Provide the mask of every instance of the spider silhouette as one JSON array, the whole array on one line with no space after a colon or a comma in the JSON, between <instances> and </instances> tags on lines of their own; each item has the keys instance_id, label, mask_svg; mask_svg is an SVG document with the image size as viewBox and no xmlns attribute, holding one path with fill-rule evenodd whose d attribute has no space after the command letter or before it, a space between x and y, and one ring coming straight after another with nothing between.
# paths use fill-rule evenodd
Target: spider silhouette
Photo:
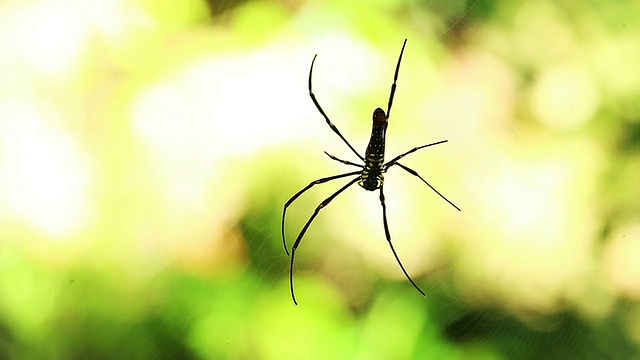
<instances>
[{"instance_id":1,"label":"spider silhouette","mask_svg":"<svg viewBox=\"0 0 640 360\"><path fill-rule=\"evenodd\" d=\"M415 171L399 162L402 157L424 148L448 142L443 140L416 147L397 156L388 162L384 163L385 136L396 87L397 80L402 57L407 40L405 39L399 56L392 85L386 115L383 109L377 107L373 112L371 137L364 157L357 152L330 120L318 102L312 90L312 73L317 54L313 58L309 74L308 86L310 98L333 132L338 135L357 157L361 160L363 164L359 164L349 161L340 159L324 151L330 159L358 168L358 170L337 175L321 178L313 181L292 196L284 205L281 228L283 244L286 254L290 256L290 269L289 273L290 289L293 302L297 305L294 288L293 274L295 253L304 235L313 221L322 209L345 190L357 182L363 188L369 191L380 190L379 197L383 212L383 224L387 241L399 266L406 277L420 294L425 295L409 275L402 264L392 244L387 220L385 198L383 190L384 174L388 169L395 165L418 178L452 206L459 211L461 210L439 192ZM286 242L284 229L287 208L301 195L313 186L349 176L355 177L319 204L298 235L289 253Z\"/></svg>"}]
</instances>

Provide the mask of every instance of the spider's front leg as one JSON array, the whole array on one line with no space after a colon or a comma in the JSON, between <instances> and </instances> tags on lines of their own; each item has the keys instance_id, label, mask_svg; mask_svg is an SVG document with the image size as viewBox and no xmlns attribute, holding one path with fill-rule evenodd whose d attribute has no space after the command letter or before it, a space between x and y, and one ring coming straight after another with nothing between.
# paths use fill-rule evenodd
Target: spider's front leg
<instances>
[{"instance_id":1,"label":"spider's front leg","mask_svg":"<svg viewBox=\"0 0 640 360\"><path fill-rule=\"evenodd\" d=\"M356 177L320 203L315 209L313 214L305 224L300 232L293 245L291 250L290 269L290 288L293 301L295 305L297 305L297 301L295 297L293 277L294 261L295 253L299 245L302 238L306 232L308 228L315 218L323 208L329 204L332 200L342 192L359 180L359 177Z\"/></svg>"},{"instance_id":2,"label":"spider's front leg","mask_svg":"<svg viewBox=\"0 0 640 360\"><path fill-rule=\"evenodd\" d=\"M380 200L383 211L383 221L385 233L386 238L392 251L394 256L402 271L406 277L416 289L419 292L425 297L425 294L417 285L412 279L405 269L398 256L391 241L390 233L387 221L386 209L385 198L383 190L383 186L380 186Z\"/></svg>"},{"instance_id":3,"label":"spider's front leg","mask_svg":"<svg viewBox=\"0 0 640 360\"><path fill-rule=\"evenodd\" d=\"M281 231L284 249L288 257L289 253L286 245L285 232L285 221L287 208L300 196L305 192L315 185L320 184L337 179L341 178L360 174L360 171L356 171L347 173L323 178L311 182L305 187L293 195L284 205L281 226Z\"/></svg>"}]
</instances>

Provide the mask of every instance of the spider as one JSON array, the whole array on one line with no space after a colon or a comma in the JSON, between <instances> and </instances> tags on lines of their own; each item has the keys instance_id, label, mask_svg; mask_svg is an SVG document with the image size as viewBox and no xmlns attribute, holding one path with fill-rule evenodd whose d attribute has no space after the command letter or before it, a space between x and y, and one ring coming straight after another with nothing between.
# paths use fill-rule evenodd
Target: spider
<instances>
[{"instance_id":1,"label":"spider","mask_svg":"<svg viewBox=\"0 0 640 360\"><path fill-rule=\"evenodd\" d=\"M385 136L396 87L400 65L407 39L405 39L399 56L392 85L386 115L383 109L377 107L373 112L371 137L364 156L359 154L340 132L325 113L316 98L312 90L312 73L317 54L313 57L310 69L308 83L309 95L314 104L329 126L364 164L359 164L349 161L340 159L324 151L329 158L344 164L359 168L358 170L337 175L321 178L313 181L292 196L284 205L281 228L283 244L286 253L290 258L289 280L292 299L297 306L297 301L295 295L293 278L295 253L304 235L313 221L322 209L346 189L356 183L366 190L371 191L380 190L379 197L382 208L384 228L386 239L400 268L406 277L420 294L426 295L413 280L405 269L393 246L387 221L385 198L383 190L383 175L389 168L396 165L410 174L418 178L458 211L462 211L439 192L415 171L399 162L401 158L424 148L448 142L443 140L416 147L397 156L388 162L384 163ZM354 178L320 203L299 233L289 253L286 242L284 229L287 208L300 196L315 185L351 176L356 176Z\"/></svg>"}]
</instances>

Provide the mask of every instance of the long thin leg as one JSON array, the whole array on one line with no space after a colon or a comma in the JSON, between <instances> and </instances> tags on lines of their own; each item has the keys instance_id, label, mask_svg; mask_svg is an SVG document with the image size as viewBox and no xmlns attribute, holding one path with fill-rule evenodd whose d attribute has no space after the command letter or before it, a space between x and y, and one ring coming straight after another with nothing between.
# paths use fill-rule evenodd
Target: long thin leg
<instances>
[{"instance_id":1,"label":"long thin leg","mask_svg":"<svg viewBox=\"0 0 640 360\"><path fill-rule=\"evenodd\" d=\"M321 210L326 206L339 194L359 180L359 176L349 182L319 204L316 208L314 212L306 223L303 227L292 247L291 251L290 268L290 288L293 301L297 306L297 301L295 297L293 278L294 263L294 259L295 253L303 236L312 222Z\"/></svg>"},{"instance_id":2,"label":"long thin leg","mask_svg":"<svg viewBox=\"0 0 640 360\"><path fill-rule=\"evenodd\" d=\"M419 292L425 297L425 294L416 284L412 279L405 269L400 260L392 244L389 230L387 220L385 199L383 191L383 185L380 188L380 201L382 206L383 212L383 219L384 227L386 238L390 246L394 256L402 271L406 277Z\"/></svg>"},{"instance_id":3,"label":"long thin leg","mask_svg":"<svg viewBox=\"0 0 640 360\"><path fill-rule=\"evenodd\" d=\"M333 160L343 163L347 165L355 166L361 168L365 167L364 166L360 164L357 164L347 160L343 160L336 157L332 155L325 151L324 152L327 156Z\"/></svg>"},{"instance_id":4,"label":"long thin leg","mask_svg":"<svg viewBox=\"0 0 640 360\"><path fill-rule=\"evenodd\" d=\"M284 249L286 254L289 255L289 253L286 245L285 234L285 223L286 211L289 205L295 201L301 195L315 185L341 178L360 174L360 170L352 172L323 178L313 181L305 187L296 193L286 202L284 206L281 227L281 231Z\"/></svg>"},{"instance_id":5,"label":"long thin leg","mask_svg":"<svg viewBox=\"0 0 640 360\"><path fill-rule=\"evenodd\" d=\"M444 143L445 143L449 140L443 140L436 142L416 147L404 153L397 156L385 164L384 167L387 168L395 164L398 160L407 155L417 151L424 148Z\"/></svg>"},{"instance_id":6,"label":"long thin leg","mask_svg":"<svg viewBox=\"0 0 640 360\"><path fill-rule=\"evenodd\" d=\"M394 164L399 166L406 171L413 175L418 177L419 178L428 186L442 198L459 211L461 211L461 209L459 208L444 196L437 190L431 185L415 171L397 162Z\"/></svg>"},{"instance_id":7,"label":"long thin leg","mask_svg":"<svg viewBox=\"0 0 640 360\"><path fill-rule=\"evenodd\" d=\"M318 110L322 115L325 119L327 123L330 127L348 146L358 158L364 161L364 159L352 146L340 132L334 124L330 120L321 107L312 91L312 73L313 67L317 54L313 58L309 74L308 89L309 87L309 94L313 102Z\"/></svg>"},{"instance_id":8,"label":"long thin leg","mask_svg":"<svg viewBox=\"0 0 640 360\"><path fill-rule=\"evenodd\" d=\"M390 116L390 113L396 88L396 84L398 77L400 65L402 57L407 40L405 38L402 48L397 64L395 72L394 79L391 89L390 96L388 103L388 107L386 115L387 120Z\"/></svg>"}]
</instances>

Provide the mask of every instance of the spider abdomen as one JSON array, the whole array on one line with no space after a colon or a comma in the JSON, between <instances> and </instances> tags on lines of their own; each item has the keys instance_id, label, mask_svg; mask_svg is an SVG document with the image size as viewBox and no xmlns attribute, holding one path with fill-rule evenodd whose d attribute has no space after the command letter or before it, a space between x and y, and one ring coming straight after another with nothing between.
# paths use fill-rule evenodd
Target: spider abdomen
<instances>
[{"instance_id":1,"label":"spider abdomen","mask_svg":"<svg viewBox=\"0 0 640 360\"><path fill-rule=\"evenodd\" d=\"M373 114L372 129L370 140L366 150L365 159L366 164L372 166L370 167L380 166L384 159L385 145L385 136L388 122L385 112L380 108L376 108Z\"/></svg>"},{"instance_id":2,"label":"spider abdomen","mask_svg":"<svg viewBox=\"0 0 640 360\"><path fill-rule=\"evenodd\" d=\"M375 190L381 187L383 183L383 175L384 171L383 167L385 147L385 136L388 122L385 112L381 108L377 108L373 114L373 120L371 137L366 150L365 159L365 164L360 178L359 185L365 189L371 191Z\"/></svg>"}]
</instances>

